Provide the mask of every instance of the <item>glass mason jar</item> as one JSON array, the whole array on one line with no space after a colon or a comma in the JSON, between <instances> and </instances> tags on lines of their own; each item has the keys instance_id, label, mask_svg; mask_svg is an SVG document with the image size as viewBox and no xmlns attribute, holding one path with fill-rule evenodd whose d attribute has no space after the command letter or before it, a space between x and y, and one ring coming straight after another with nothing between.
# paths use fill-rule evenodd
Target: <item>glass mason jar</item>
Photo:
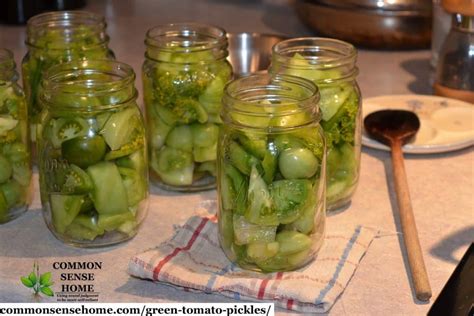
<instances>
[{"instance_id":1,"label":"glass mason jar","mask_svg":"<svg viewBox=\"0 0 474 316\"><path fill-rule=\"evenodd\" d=\"M148 184L148 168L144 122L136 101L137 94L134 84L135 75L132 68L125 64L111 60L89 61L72 62L54 66L47 71L41 85L40 100L44 109L37 129L40 188L43 213L47 226L59 240L75 246L92 247L114 244L132 238L135 234L147 211Z\"/></svg>"},{"instance_id":2,"label":"glass mason jar","mask_svg":"<svg viewBox=\"0 0 474 316\"><path fill-rule=\"evenodd\" d=\"M224 86L231 78L232 68L226 59L228 55L226 34L224 30L213 26L191 23L171 24L156 27L149 30L146 36L146 58L142 70L143 78L144 100L147 116L150 168L151 180L163 189L178 191L195 191L214 188L216 171L216 150L219 127L222 123L219 115Z\"/></svg>"},{"instance_id":3,"label":"glass mason jar","mask_svg":"<svg viewBox=\"0 0 474 316\"><path fill-rule=\"evenodd\" d=\"M324 131L327 144L327 210L339 209L349 203L358 183L360 163L362 118L361 111L361 95L356 79L358 69L356 65L357 50L351 44L338 40L326 38L296 38L279 42L273 47L272 62L269 72L299 76L310 80L318 86L321 98L319 105L321 112L321 125Z\"/></svg>"},{"instance_id":4,"label":"glass mason jar","mask_svg":"<svg viewBox=\"0 0 474 316\"><path fill-rule=\"evenodd\" d=\"M30 162L30 155L28 137L28 124L27 107L24 94L20 87L17 83L18 75L15 68L15 64L12 53L6 49L0 49L0 224L15 219L27 210L30 200L31 167Z\"/></svg>"},{"instance_id":5,"label":"glass mason jar","mask_svg":"<svg viewBox=\"0 0 474 316\"><path fill-rule=\"evenodd\" d=\"M260 74L238 79L227 84L223 101L222 119L224 123L221 129L218 147L218 191L219 201L218 222L220 243L229 259L243 268L265 272L294 270L308 263L318 251L322 243L325 225L325 179L326 161L325 142L322 129L319 124L320 117L318 105L319 95L317 87L308 80L292 76Z\"/></svg>"},{"instance_id":6,"label":"glass mason jar","mask_svg":"<svg viewBox=\"0 0 474 316\"><path fill-rule=\"evenodd\" d=\"M26 44L29 52L24 56L22 63L23 86L27 97L30 120L31 141L35 142L36 128L41 110L38 100L38 91L44 72L53 65L76 60L114 58L114 54L108 47L109 38L105 32L106 26L105 19L101 16L94 13L79 11L63 11L59 12L50 12L37 15L28 20Z\"/></svg>"}]
</instances>

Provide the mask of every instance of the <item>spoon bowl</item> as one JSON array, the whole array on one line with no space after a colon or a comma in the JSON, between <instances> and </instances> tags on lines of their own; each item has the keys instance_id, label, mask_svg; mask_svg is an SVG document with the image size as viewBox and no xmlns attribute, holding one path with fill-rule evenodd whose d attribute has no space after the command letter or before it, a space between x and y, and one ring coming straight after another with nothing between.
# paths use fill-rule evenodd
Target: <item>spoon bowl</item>
<instances>
[{"instance_id":1,"label":"spoon bowl","mask_svg":"<svg viewBox=\"0 0 474 316\"><path fill-rule=\"evenodd\" d=\"M420 121L417 115L413 112L402 110L382 110L371 113L364 119L364 126L368 134L373 138L381 142L390 146L393 141L400 141L401 145L405 144L415 136L420 127Z\"/></svg>"}]
</instances>

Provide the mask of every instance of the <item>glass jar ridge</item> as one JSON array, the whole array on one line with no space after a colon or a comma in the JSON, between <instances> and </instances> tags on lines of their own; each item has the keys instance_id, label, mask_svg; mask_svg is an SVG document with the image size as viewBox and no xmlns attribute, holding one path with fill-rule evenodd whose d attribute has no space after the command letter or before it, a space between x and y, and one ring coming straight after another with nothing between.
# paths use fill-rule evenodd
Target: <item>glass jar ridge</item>
<instances>
[{"instance_id":1,"label":"glass jar ridge","mask_svg":"<svg viewBox=\"0 0 474 316\"><path fill-rule=\"evenodd\" d=\"M46 224L55 237L68 244L80 247L97 247L119 243L134 237L146 215L148 195L148 167L144 121L136 101L137 94L134 85L135 74L130 66L120 62L109 60L87 60L62 64L51 67L43 80L40 98L43 106L40 123L37 130L41 202L43 207L43 213Z\"/></svg>"}]
</instances>

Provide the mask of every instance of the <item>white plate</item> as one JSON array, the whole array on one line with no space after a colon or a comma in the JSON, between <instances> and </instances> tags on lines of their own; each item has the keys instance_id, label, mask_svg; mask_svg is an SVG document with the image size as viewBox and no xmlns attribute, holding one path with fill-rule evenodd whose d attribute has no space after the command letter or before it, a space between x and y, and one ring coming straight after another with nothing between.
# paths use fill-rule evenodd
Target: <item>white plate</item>
<instances>
[{"instance_id":1,"label":"white plate","mask_svg":"<svg viewBox=\"0 0 474 316\"><path fill-rule=\"evenodd\" d=\"M474 105L466 102L442 97L425 95L388 95L364 99L363 102L363 118L374 111L386 109L397 109L408 110L416 113L420 120L420 128L414 140L402 147L405 153L421 154L442 153L456 150L474 145ZM377 141L370 138L363 129L362 138L362 144L368 147L389 151L390 148Z\"/></svg>"}]
</instances>

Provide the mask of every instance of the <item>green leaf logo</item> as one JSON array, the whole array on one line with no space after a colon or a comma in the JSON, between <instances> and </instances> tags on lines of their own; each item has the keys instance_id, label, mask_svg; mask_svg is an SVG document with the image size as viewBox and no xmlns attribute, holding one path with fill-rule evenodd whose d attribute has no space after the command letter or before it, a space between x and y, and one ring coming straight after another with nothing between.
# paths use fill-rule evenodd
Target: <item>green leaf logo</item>
<instances>
[{"instance_id":1,"label":"green leaf logo","mask_svg":"<svg viewBox=\"0 0 474 316\"><path fill-rule=\"evenodd\" d=\"M23 276L20 279L21 283L28 288L32 288L35 295L39 295L40 292L45 295L50 297L54 296L54 291L50 288L54 283L51 279L51 273L47 272L43 274L40 274L39 269L39 265L35 262L33 265L33 270L27 277Z\"/></svg>"}]
</instances>

